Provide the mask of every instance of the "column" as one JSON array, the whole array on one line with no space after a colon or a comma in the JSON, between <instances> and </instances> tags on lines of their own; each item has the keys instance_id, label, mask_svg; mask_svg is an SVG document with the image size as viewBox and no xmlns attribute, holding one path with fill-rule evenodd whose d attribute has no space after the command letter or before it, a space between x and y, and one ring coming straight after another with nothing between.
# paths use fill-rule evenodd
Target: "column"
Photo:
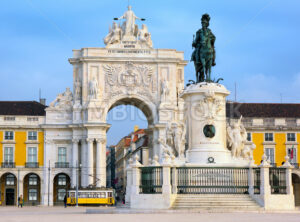
<instances>
[{"instance_id":1,"label":"column","mask_svg":"<svg viewBox=\"0 0 300 222\"><path fill-rule=\"evenodd\" d=\"M170 157L167 155L165 155L163 161L162 168L163 166L163 176L162 193L165 194L170 195L172 191L171 184L171 170Z\"/></svg>"},{"instance_id":2,"label":"column","mask_svg":"<svg viewBox=\"0 0 300 222\"><path fill-rule=\"evenodd\" d=\"M251 167L249 167L248 176L248 187L249 185L248 191L249 195L252 195L250 196L254 195L254 175L253 168Z\"/></svg>"},{"instance_id":3,"label":"column","mask_svg":"<svg viewBox=\"0 0 300 222\"><path fill-rule=\"evenodd\" d=\"M138 158L137 154L134 158L133 162L131 166L132 166L132 179L131 190L130 195L131 193L132 198L134 198L134 196L139 194L140 178L141 178L140 167L143 166L139 163Z\"/></svg>"},{"instance_id":4,"label":"column","mask_svg":"<svg viewBox=\"0 0 300 222\"><path fill-rule=\"evenodd\" d=\"M127 168L126 167L127 178L126 191L125 202L128 203L130 202L131 191L132 187L131 189L132 181L132 170L131 166L133 161L131 160L133 159L129 159L129 162Z\"/></svg>"},{"instance_id":5,"label":"column","mask_svg":"<svg viewBox=\"0 0 300 222\"><path fill-rule=\"evenodd\" d=\"M44 161L43 174L43 178L41 181L42 184L43 182L43 186L41 183L41 197L42 205L47 206L48 204L48 195L49 197L49 205L53 202L51 198L52 195L53 197L53 189L48 189L48 188L53 181L49 180L49 173L51 173L51 171L49 171L49 165L50 159L53 163L55 160L51 160L51 151L53 150L54 146L53 140L46 139L45 141L44 154ZM48 192L49 190L49 194Z\"/></svg>"},{"instance_id":6,"label":"column","mask_svg":"<svg viewBox=\"0 0 300 222\"><path fill-rule=\"evenodd\" d=\"M269 170L270 166L268 162L267 163L267 158L264 153L262 158L262 162L260 166L260 178L261 182L260 189L260 195L263 195L264 197L265 198L263 199L268 198L269 195L271 195L271 189L269 179ZM266 200L263 201L267 202L266 201Z\"/></svg>"},{"instance_id":7,"label":"column","mask_svg":"<svg viewBox=\"0 0 300 222\"><path fill-rule=\"evenodd\" d=\"M87 185L90 186L88 185L93 185L94 183L93 166L94 166L93 163L94 163L93 160L93 143L94 139L92 138L88 138L87 141Z\"/></svg>"},{"instance_id":8,"label":"column","mask_svg":"<svg viewBox=\"0 0 300 222\"><path fill-rule=\"evenodd\" d=\"M102 139L96 139L97 144L96 159L96 172L97 182L96 186L99 187L106 187L106 149L105 144L106 146L106 139L104 138L100 138Z\"/></svg>"},{"instance_id":9,"label":"column","mask_svg":"<svg viewBox=\"0 0 300 222\"><path fill-rule=\"evenodd\" d=\"M82 187L86 187L86 180L87 182L86 175L86 141L87 140L83 139L81 141L81 185Z\"/></svg>"},{"instance_id":10,"label":"column","mask_svg":"<svg viewBox=\"0 0 300 222\"><path fill-rule=\"evenodd\" d=\"M73 139L72 142L73 143L72 150L72 171L71 186L73 189L76 185L76 173L77 175L76 170L77 170L76 167L77 167L76 164L78 161L78 144L79 140L77 139Z\"/></svg>"}]
</instances>

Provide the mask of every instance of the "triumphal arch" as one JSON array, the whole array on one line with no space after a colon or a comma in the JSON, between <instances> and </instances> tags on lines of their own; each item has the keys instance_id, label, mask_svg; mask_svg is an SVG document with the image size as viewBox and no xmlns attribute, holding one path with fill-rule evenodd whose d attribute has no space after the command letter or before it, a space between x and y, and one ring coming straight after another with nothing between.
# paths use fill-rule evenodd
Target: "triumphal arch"
<instances>
[{"instance_id":1,"label":"triumphal arch","mask_svg":"<svg viewBox=\"0 0 300 222\"><path fill-rule=\"evenodd\" d=\"M45 162L55 166L49 162L57 157L61 151L60 147L66 147L66 160L69 164L69 168L58 168L52 172L52 177L62 172L70 176L72 188L76 182L76 171L80 165L80 183L83 188L92 185L99 187L106 185L106 134L110 126L106 121L108 112L114 107L123 104L133 105L142 110L148 120L150 143L149 152L151 158L155 157L159 161L162 157L162 150L171 148L176 155L177 160L183 159L185 144L182 139L185 135L184 119L183 115L184 109L183 100L179 96L184 88L184 66L188 63L184 59L183 52L179 52L173 49L155 49L152 42L151 35L143 19L136 16L129 6L123 16L116 18L104 39L105 47L92 47L73 50L73 57L68 60L73 66L73 92L68 88L55 99L46 110L45 139ZM178 141L175 146L169 146L174 140ZM173 135L171 140L166 134ZM49 184L45 178L45 187ZM138 25L137 20L141 20Z\"/></svg>"}]
</instances>

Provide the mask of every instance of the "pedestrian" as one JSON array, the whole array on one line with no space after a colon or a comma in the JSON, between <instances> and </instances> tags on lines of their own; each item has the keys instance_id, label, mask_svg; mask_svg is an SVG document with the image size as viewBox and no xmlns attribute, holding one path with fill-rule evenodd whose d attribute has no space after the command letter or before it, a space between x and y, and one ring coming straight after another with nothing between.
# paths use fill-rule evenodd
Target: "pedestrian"
<instances>
[{"instance_id":1,"label":"pedestrian","mask_svg":"<svg viewBox=\"0 0 300 222\"><path fill-rule=\"evenodd\" d=\"M18 208L20 205L22 209L23 203L23 197L21 194L18 198Z\"/></svg>"},{"instance_id":2,"label":"pedestrian","mask_svg":"<svg viewBox=\"0 0 300 222\"><path fill-rule=\"evenodd\" d=\"M67 205L67 196L65 194L64 199L64 206L66 209Z\"/></svg>"}]
</instances>

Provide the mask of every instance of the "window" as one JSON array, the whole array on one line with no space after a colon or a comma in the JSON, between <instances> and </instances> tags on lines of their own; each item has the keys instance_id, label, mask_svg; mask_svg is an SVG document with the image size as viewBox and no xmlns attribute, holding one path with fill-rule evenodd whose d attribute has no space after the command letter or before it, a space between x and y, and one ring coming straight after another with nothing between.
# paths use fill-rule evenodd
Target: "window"
<instances>
[{"instance_id":1,"label":"window","mask_svg":"<svg viewBox=\"0 0 300 222\"><path fill-rule=\"evenodd\" d=\"M5 147L4 150L4 162L7 163L12 163L13 161L13 147Z\"/></svg>"},{"instance_id":2,"label":"window","mask_svg":"<svg viewBox=\"0 0 300 222\"><path fill-rule=\"evenodd\" d=\"M265 133L265 141L273 141L273 133Z\"/></svg>"},{"instance_id":3,"label":"window","mask_svg":"<svg viewBox=\"0 0 300 222\"><path fill-rule=\"evenodd\" d=\"M268 160L270 161L271 165L274 165L275 163L274 148L265 148L265 153L266 155Z\"/></svg>"},{"instance_id":4,"label":"window","mask_svg":"<svg viewBox=\"0 0 300 222\"><path fill-rule=\"evenodd\" d=\"M8 140L13 140L14 138L14 132L12 131L5 131L5 138L3 139Z\"/></svg>"},{"instance_id":5,"label":"window","mask_svg":"<svg viewBox=\"0 0 300 222\"><path fill-rule=\"evenodd\" d=\"M295 133L287 133L287 141L296 141L296 138Z\"/></svg>"},{"instance_id":6,"label":"window","mask_svg":"<svg viewBox=\"0 0 300 222\"><path fill-rule=\"evenodd\" d=\"M35 175L30 175L29 178L29 186L36 186L38 183L38 177Z\"/></svg>"},{"instance_id":7,"label":"window","mask_svg":"<svg viewBox=\"0 0 300 222\"><path fill-rule=\"evenodd\" d=\"M38 117L27 117L27 121L31 122L34 121L38 121Z\"/></svg>"},{"instance_id":8,"label":"window","mask_svg":"<svg viewBox=\"0 0 300 222\"><path fill-rule=\"evenodd\" d=\"M288 148L288 152L289 160L290 163L297 163L297 155L296 148L292 147L293 148Z\"/></svg>"},{"instance_id":9,"label":"window","mask_svg":"<svg viewBox=\"0 0 300 222\"><path fill-rule=\"evenodd\" d=\"M65 186L67 183L67 179L65 175L59 175L58 178L58 185L61 186Z\"/></svg>"},{"instance_id":10,"label":"window","mask_svg":"<svg viewBox=\"0 0 300 222\"><path fill-rule=\"evenodd\" d=\"M29 131L28 134L28 140L37 140L37 131Z\"/></svg>"},{"instance_id":11,"label":"window","mask_svg":"<svg viewBox=\"0 0 300 222\"><path fill-rule=\"evenodd\" d=\"M57 196L59 201L63 201L66 194L66 189L58 189L58 193Z\"/></svg>"},{"instance_id":12,"label":"window","mask_svg":"<svg viewBox=\"0 0 300 222\"><path fill-rule=\"evenodd\" d=\"M63 161L63 163L66 162L66 147L58 147L58 162L62 163Z\"/></svg>"},{"instance_id":13,"label":"window","mask_svg":"<svg viewBox=\"0 0 300 222\"><path fill-rule=\"evenodd\" d=\"M29 189L29 201L36 201L37 199L37 189Z\"/></svg>"},{"instance_id":14,"label":"window","mask_svg":"<svg viewBox=\"0 0 300 222\"><path fill-rule=\"evenodd\" d=\"M14 186L15 182L15 178L14 175L10 174L9 173L6 177L6 185L10 186Z\"/></svg>"},{"instance_id":15,"label":"window","mask_svg":"<svg viewBox=\"0 0 300 222\"><path fill-rule=\"evenodd\" d=\"M6 116L5 118L4 116L4 121L15 121L15 117L10 116Z\"/></svg>"},{"instance_id":16,"label":"window","mask_svg":"<svg viewBox=\"0 0 300 222\"><path fill-rule=\"evenodd\" d=\"M247 141L252 141L252 138L251 133L247 133Z\"/></svg>"},{"instance_id":17,"label":"window","mask_svg":"<svg viewBox=\"0 0 300 222\"><path fill-rule=\"evenodd\" d=\"M26 162L32 163L36 163L37 161L37 147L28 147L28 161Z\"/></svg>"}]
</instances>

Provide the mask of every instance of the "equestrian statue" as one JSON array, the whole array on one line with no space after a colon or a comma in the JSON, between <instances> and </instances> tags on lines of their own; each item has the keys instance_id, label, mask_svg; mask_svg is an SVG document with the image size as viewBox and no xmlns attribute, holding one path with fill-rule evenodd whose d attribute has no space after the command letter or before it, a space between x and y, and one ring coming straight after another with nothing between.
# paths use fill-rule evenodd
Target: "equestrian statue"
<instances>
[{"instance_id":1,"label":"equestrian statue","mask_svg":"<svg viewBox=\"0 0 300 222\"><path fill-rule=\"evenodd\" d=\"M192 46L194 50L192 54L191 59L194 63L196 75L196 83L203 82L218 82L224 79L220 78L215 81L215 80L211 78L211 67L216 65L215 60L215 49L214 45L216 38L212 32L208 27L209 25L210 17L208 14L204 14L201 19L202 28L197 31L193 41ZM190 82L194 82L191 79Z\"/></svg>"}]
</instances>

